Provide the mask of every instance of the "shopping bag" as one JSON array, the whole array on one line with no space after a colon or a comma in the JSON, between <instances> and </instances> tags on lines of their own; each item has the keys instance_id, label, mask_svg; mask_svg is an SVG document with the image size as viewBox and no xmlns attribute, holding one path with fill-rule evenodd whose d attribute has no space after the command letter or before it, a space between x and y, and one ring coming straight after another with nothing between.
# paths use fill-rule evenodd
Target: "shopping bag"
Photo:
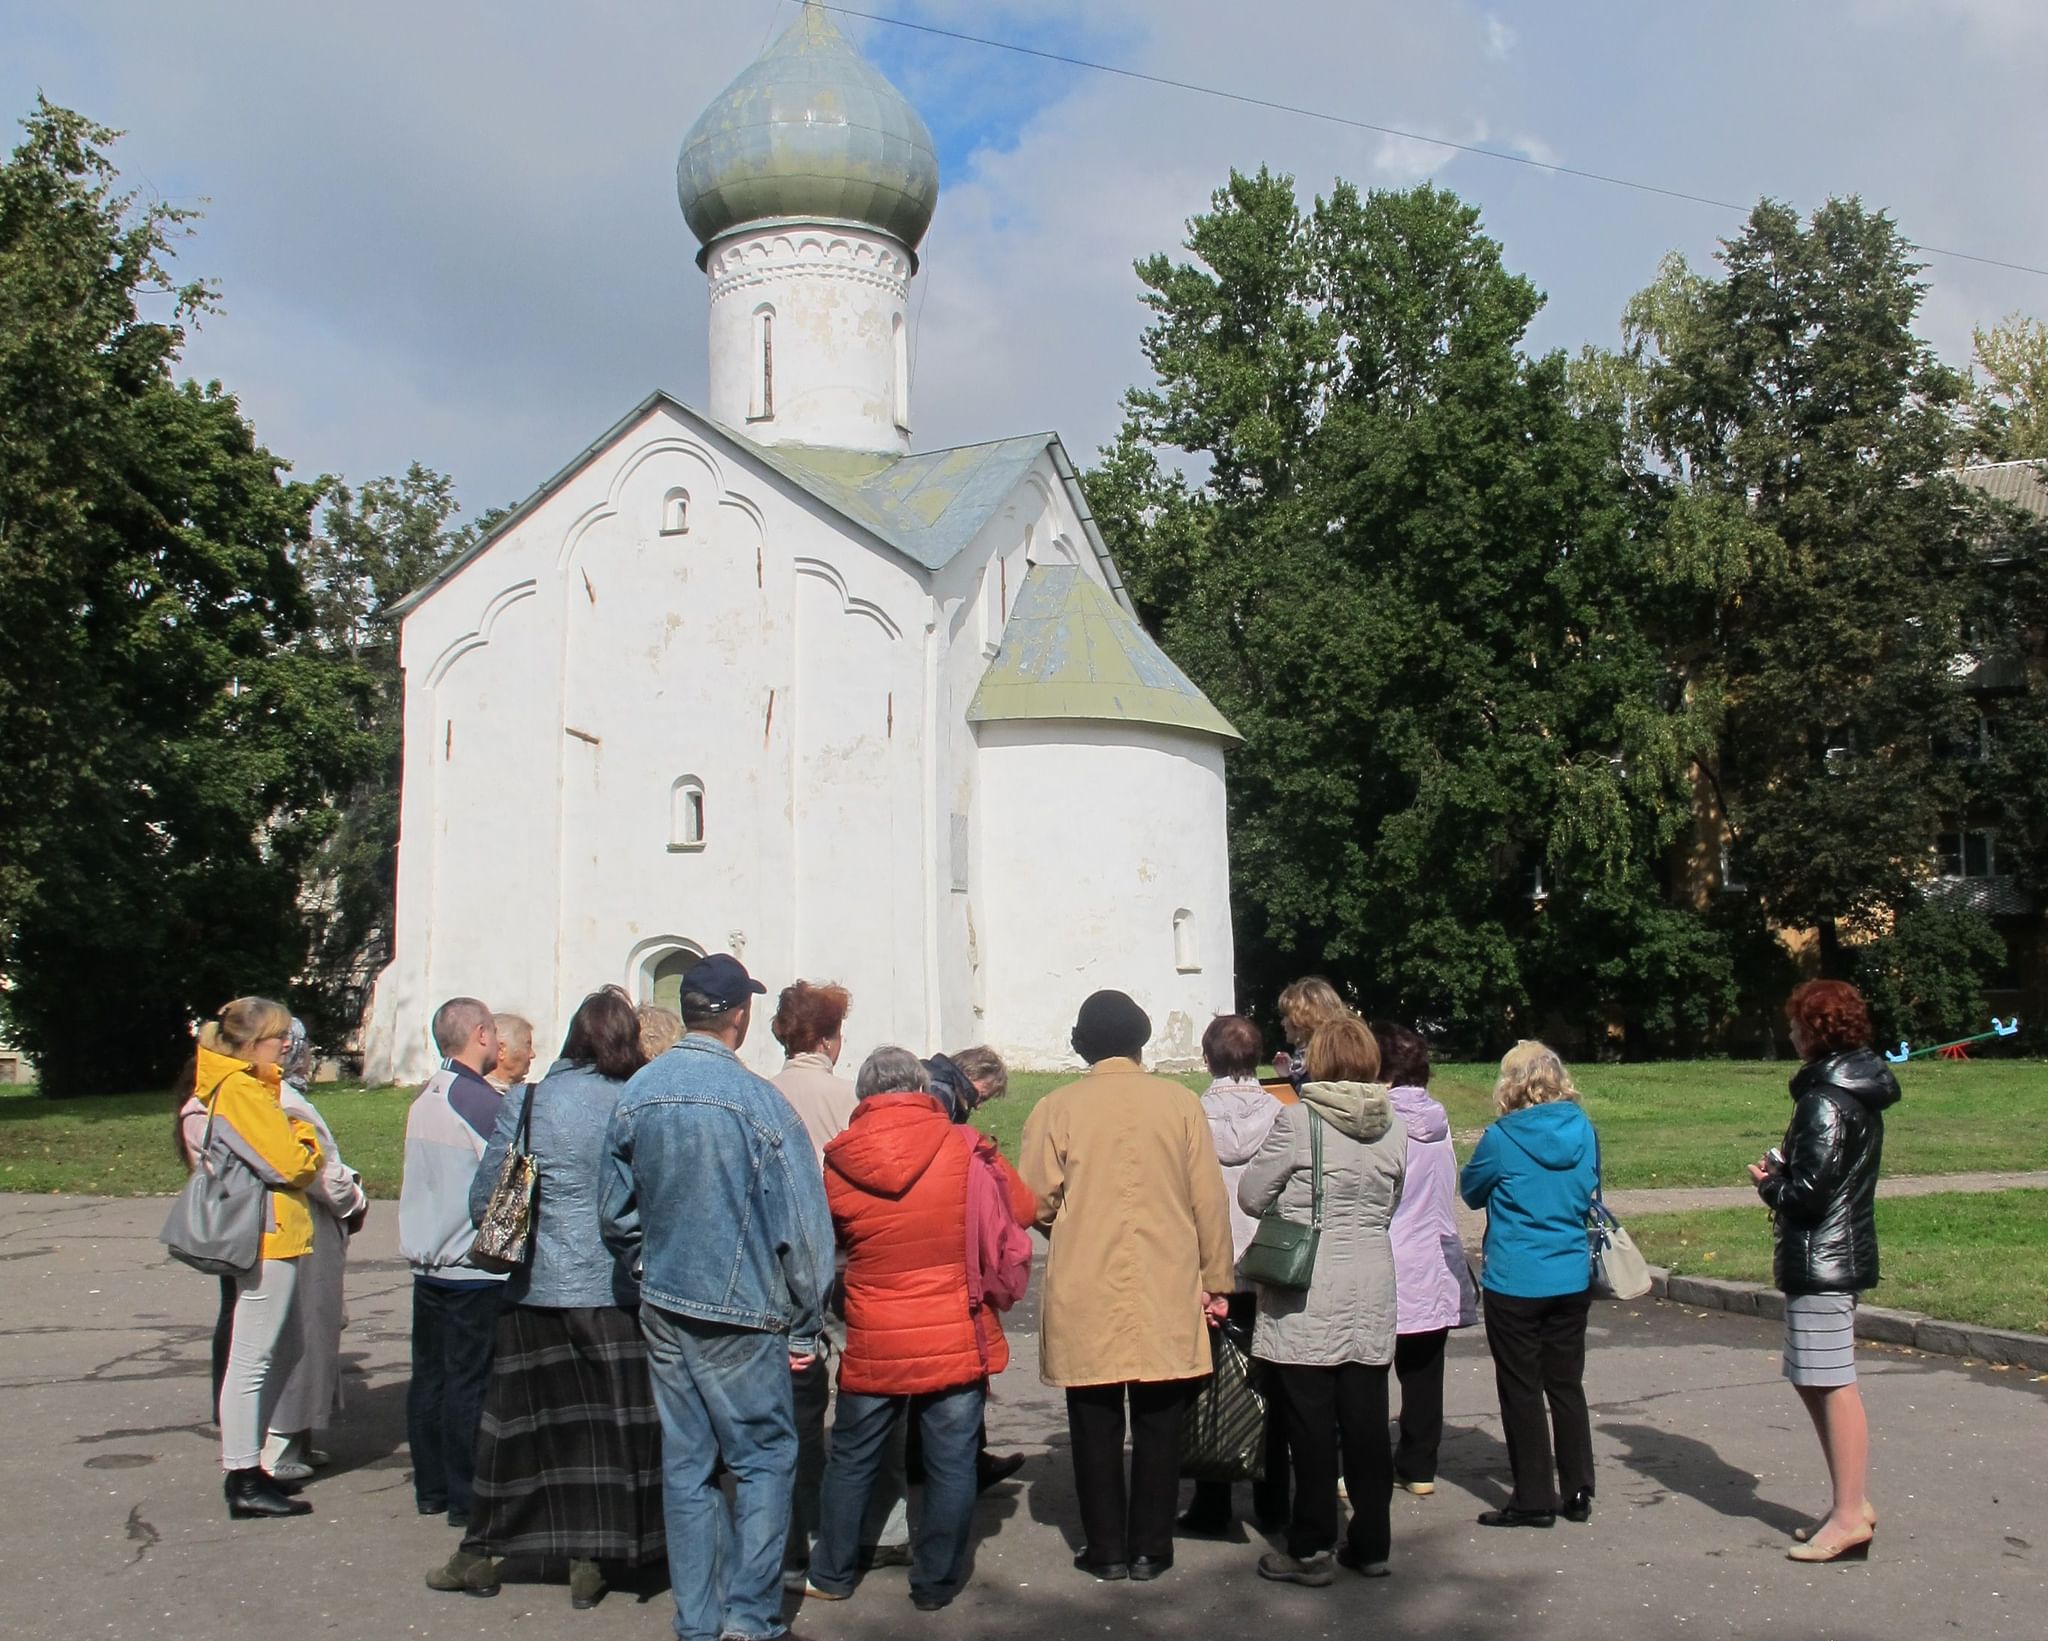
<instances>
[{"instance_id":1,"label":"shopping bag","mask_svg":"<svg viewBox=\"0 0 2048 1641\"><path fill-rule=\"evenodd\" d=\"M1227 1321L1210 1328L1213 1371L1183 1416L1180 1437L1180 1474L1185 1478L1208 1481L1258 1480L1263 1479L1267 1400L1260 1386L1260 1370L1249 1354L1250 1339L1240 1327Z\"/></svg>"}]
</instances>

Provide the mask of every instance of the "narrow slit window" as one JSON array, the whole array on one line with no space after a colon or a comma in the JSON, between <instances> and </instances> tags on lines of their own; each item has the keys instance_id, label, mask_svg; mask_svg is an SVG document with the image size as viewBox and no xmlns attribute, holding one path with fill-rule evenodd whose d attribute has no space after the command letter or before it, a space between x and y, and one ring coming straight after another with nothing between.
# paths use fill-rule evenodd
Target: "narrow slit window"
<instances>
[{"instance_id":1,"label":"narrow slit window","mask_svg":"<svg viewBox=\"0 0 2048 1641\"><path fill-rule=\"evenodd\" d=\"M690 527L689 514L689 497L686 491L679 489L669 491L663 502L661 529L662 535L678 535L687 533Z\"/></svg>"},{"instance_id":2,"label":"narrow slit window","mask_svg":"<svg viewBox=\"0 0 2048 1641\"><path fill-rule=\"evenodd\" d=\"M683 777L676 782L672 790L671 834L669 848L673 852L701 850L705 845L706 823L705 796L703 783L695 777Z\"/></svg>"},{"instance_id":3,"label":"narrow slit window","mask_svg":"<svg viewBox=\"0 0 2048 1641\"><path fill-rule=\"evenodd\" d=\"M1176 969L1182 973L1200 972L1200 961L1193 914L1190 909L1182 908L1176 911L1173 917L1172 927Z\"/></svg>"},{"instance_id":4,"label":"narrow slit window","mask_svg":"<svg viewBox=\"0 0 2048 1641\"><path fill-rule=\"evenodd\" d=\"M907 332L903 316L899 314L892 319L894 421L899 429L908 432L910 427L909 408L909 369Z\"/></svg>"},{"instance_id":5,"label":"narrow slit window","mask_svg":"<svg viewBox=\"0 0 2048 1641\"><path fill-rule=\"evenodd\" d=\"M750 393L749 420L771 420L774 413L773 386L774 360L774 314L772 309L765 307L757 310L754 317L754 368Z\"/></svg>"}]
</instances>

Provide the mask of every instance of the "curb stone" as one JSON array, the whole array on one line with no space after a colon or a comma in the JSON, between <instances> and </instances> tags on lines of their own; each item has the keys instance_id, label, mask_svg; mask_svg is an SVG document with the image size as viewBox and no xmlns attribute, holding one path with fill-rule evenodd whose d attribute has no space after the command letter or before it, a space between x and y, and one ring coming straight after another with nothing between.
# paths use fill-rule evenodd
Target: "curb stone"
<instances>
[{"instance_id":1,"label":"curb stone","mask_svg":"<svg viewBox=\"0 0 2048 1641\"><path fill-rule=\"evenodd\" d=\"M1991 1328L1934 1319L1918 1312L1858 1304L1854 1329L1858 1338L1917 1349L1922 1352L2048 1371L2048 1335ZM1672 1274L1665 1268L1650 1266L1651 1296L1698 1309L1712 1309L1775 1320L1783 1317L1785 1296L1771 1287L1716 1278Z\"/></svg>"}]
</instances>

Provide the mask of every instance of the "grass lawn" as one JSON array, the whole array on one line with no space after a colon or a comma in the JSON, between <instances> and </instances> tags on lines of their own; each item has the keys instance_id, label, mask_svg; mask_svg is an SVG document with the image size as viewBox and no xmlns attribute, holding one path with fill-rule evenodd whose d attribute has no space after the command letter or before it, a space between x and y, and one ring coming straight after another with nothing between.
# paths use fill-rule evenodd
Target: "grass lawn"
<instances>
[{"instance_id":1,"label":"grass lawn","mask_svg":"<svg viewBox=\"0 0 2048 1641\"><path fill-rule=\"evenodd\" d=\"M2048 1203L2048 1191L2018 1191L1880 1199L1876 1209L1883 1282L1869 1297L1872 1302L1981 1325L2048 1333ZM1630 1217L1629 1229L1647 1258L1676 1272L1770 1283L1772 1242L1769 1216L1759 1208Z\"/></svg>"},{"instance_id":2,"label":"grass lawn","mask_svg":"<svg viewBox=\"0 0 2048 1641\"><path fill-rule=\"evenodd\" d=\"M1781 1137L1788 1114L1789 1062L1698 1061L1574 1068L1589 1112L1600 1126L1608 1184L1618 1187L1743 1184L1745 1165ZM1887 1174L2048 1169L2048 1062L2007 1059L1964 1063L1916 1062L1900 1069L1906 1097L1887 1122L1885 1166ZM182 1176L169 1142L169 1099L156 1093L48 1102L23 1086L0 1086L0 1190L136 1194L174 1191ZM313 1091L349 1162L363 1173L373 1196L394 1196L399 1183L404 1115L412 1090L331 1084ZM1454 1064L1438 1067L1431 1086L1449 1109L1462 1154L1491 1116L1491 1066ZM1017 1073L1007 1098L984 1111L982 1124L1013 1153L1030 1107L1068 1074ZM1192 1074L1184 1080L1199 1089L1206 1079Z\"/></svg>"}]
</instances>

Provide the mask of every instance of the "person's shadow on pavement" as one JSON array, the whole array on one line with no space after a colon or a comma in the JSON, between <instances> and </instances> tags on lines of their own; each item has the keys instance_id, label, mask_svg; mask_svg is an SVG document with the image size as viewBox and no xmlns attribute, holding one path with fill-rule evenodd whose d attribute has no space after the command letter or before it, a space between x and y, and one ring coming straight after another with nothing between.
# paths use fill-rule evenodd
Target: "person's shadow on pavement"
<instances>
[{"instance_id":1,"label":"person's shadow on pavement","mask_svg":"<svg viewBox=\"0 0 2048 1641\"><path fill-rule=\"evenodd\" d=\"M1602 1422L1599 1431L1622 1444L1621 1463L1662 1488L1693 1498L1724 1517L1752 1519L1781 1534L1789 1535L1794 1528L1811 1524L1809 1513L1758 1497L1758 1477L1726 1461L1706 1442L1648 1425Z\"/></svg>"}]
</instances>

